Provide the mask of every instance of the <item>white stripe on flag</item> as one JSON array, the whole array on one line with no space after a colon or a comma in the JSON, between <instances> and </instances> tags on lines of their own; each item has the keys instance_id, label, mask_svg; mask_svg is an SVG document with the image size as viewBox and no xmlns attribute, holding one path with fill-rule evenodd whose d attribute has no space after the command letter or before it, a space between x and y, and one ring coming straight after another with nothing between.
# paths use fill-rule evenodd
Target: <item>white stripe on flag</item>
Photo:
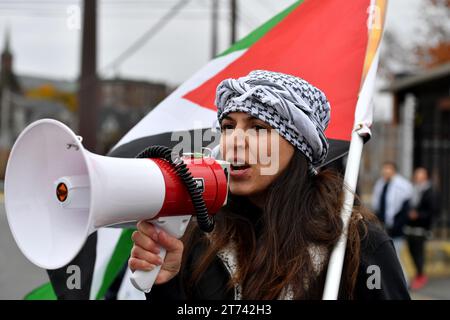
<instances>
[{"instance_id":1,"label":"white stripe on flag","mask_svg":"<svg viewBox=\"0 0 450 320\"><path fill-rule=\"evenodd\" d=\"M91 284L90 299L95 300L98 292L101 287L106 269L122 232L122 229L114 228L100 228L97 232L97 236L96 253L94 270Z\"/></svg>"},{"instance_id":2,"label":"white stripe on flag","mask_svg":"<svg viewBox=\"0 0 450 320\"><path fill-rule=\"evenodd\" d=\"M112 150L123 144L127 143L133 140L152 135L168 132L207 128L211 128L216 117L216 112L197 105L181 97L200 85L214 76L246 52L246 49L230 53L225 56L217 58L211 61L204 67L185 82L151 111L116 144Z\"/></svg>"}]
</instances>

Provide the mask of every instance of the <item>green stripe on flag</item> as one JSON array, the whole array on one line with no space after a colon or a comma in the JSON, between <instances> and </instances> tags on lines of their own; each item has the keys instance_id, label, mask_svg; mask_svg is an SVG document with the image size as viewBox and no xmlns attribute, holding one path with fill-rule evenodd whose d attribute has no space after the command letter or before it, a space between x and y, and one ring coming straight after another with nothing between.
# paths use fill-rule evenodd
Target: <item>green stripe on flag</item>
<instances>
[{"instance_id":1,"label":"green stripe on flag","mask_svg":"<svg viewBox=\"0 0 450 320\"><path fill-rule=\"evenodd\" d=\"M112 256L107 266L100 289L99 290L96 297L96 300L103 299L107 291L119 273L129 256L133 245L131 238L132 233L136 230L132 229L126 229L123 230L115 248Z\"/></svg>"},{"instance_id":2,"label":"green stripe on flag","mask_svg":"<svg viewBox=\"0 0 450 320\"><path fill-rule=\"evenodd\" d=\"M57 300L57 297L50 282L45 284L44 284L27 294L24 298L24 300Z\"/></svg>"},{"instance_id":3,"label":"green stripe on flag","mask_svg":"<svg viewBox=\"0 0 450 320\"><path fill-rule=\"evenodd\" d=\"M222 53L218 55L219 57L226 55L235 51L243 50L248 48L256 42L282 20L291 12L301 4L304 0L299 0L278 14L273 17L265 23L256 29L245 37L234 44L229 48Z\"/></svg>"}]
</instances>

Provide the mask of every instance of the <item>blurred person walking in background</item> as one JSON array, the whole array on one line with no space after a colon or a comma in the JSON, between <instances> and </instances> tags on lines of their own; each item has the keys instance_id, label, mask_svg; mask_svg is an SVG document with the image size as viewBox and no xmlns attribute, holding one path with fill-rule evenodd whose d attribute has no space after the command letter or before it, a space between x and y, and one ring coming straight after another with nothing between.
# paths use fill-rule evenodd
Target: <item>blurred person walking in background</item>
<instances>
[{"instance_id":1,"label":"blurred person walking in background","mask_svg":"<svg viewBox=\"0 0 450 320\"><path fill-rule=\"evenodd\" d=\"M416 268L417 273L411 284L411 289L416 290L425 286L428 279L424 273L425 251L425 243L431 234L430 230L433 216L437 209L436 195L429 180L428 170L422 167L418 167L414 172L414 184L412 198L410 204L410 208L407 222L404 228L404 233L408 243L408 247Z\"/></svg>"},{"instance_id":2,"label":"blurred person walking in background","mask_svg":"<svg viewBox=\"0 0 450 320\"><path fill-rule=\"evenodd\" d=\"M408 219L408 214L410 206L410 202L412 195L412 184L404 177L397 173L397 167L395 163L391 162L385 162L382 167L381 176L375 183L372 199L372 207L378 218L384 226L388 234L392 239L400 262L400 254L404 244L404 238L403 229Z\"/></svg>"}]
</instances>

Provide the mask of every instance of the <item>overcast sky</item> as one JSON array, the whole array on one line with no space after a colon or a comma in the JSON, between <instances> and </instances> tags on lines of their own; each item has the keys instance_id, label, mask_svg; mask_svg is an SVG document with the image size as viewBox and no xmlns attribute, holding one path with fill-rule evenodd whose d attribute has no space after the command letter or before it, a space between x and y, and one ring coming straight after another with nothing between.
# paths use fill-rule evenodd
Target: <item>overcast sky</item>
<instances>
[{"instance_id":1,"label":"overcast sky","mask_svg":"<svg viewBox=\"0 0 450 320\"><path fill-rule=\"evenodd\" d=\"M78 75L80 55L80 30L76 28L76 12L81 2L74 0L0 0L0 47L3 47L4 31L7 25L11 28L11 45L14 56L14 67L17 73L57 78L73 79ZM173 85L181 83L206 63L211 57L211 37L210 0L191 0L171 21L143 46L126 60L116 71L118 75L131 78L166 81ZM180 0L104 0L99 2L98 66L100 71L104 73L104 67L116 58L175 5ZM240 38L295 1L291 0L239 0L239 20L238 37ZM404 36L403 41L408 42L412 37L418 20L420 0L389 0L387 28L398 32ZM219 24L219 52L229 47L229 0L220 0ZM114 75L113 70L107 70L108 77Z\"/></svg>"}]
</instances>

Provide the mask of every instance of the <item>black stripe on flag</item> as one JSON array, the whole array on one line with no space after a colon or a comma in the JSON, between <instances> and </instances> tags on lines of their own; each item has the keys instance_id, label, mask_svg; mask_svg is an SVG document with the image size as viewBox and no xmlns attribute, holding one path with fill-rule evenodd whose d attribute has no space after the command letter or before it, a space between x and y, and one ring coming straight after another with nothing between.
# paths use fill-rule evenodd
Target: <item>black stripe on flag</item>
<instances>
[{"instance_id":1,"label":"black stripe on flag","mask_svg":"<svg viewBox=\"0 0 450 320\"><path fill-rule=\"evenodd\" d=\"M194 146L194 136L204 136L206 131L210 131L212 129L208 128L206 129L200 129L185 131L163 133L140 138L134 140L130 142L121 145L110 152L108 156L128 158L133 157L148 146L157 145L161 145L172 148L181 141L172 141L172 135L179 136L183 133L186 135L190 135L191 139L191 145L190 150L185 150L185 152L201 152L201 147L206 147L213 144L214 146L218 144L220 133L209 133L205 135L209 137L215 137L210 140L202 141L202 146ZM348 141L329 139L330 146L326 161L323 165L327 165L345 155L348 151L350 143Z\"/></svg>"}]
</instances>

